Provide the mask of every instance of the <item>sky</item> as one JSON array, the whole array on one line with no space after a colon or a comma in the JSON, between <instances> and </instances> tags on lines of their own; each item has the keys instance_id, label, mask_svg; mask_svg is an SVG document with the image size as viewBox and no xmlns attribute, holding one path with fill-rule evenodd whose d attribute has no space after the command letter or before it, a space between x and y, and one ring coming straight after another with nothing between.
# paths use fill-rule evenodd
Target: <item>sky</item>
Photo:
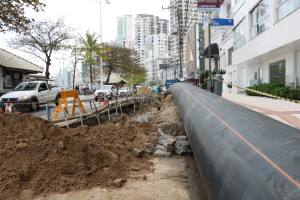
<instances>
[{"instance_id":1,"label":"sky","mask_svg":"<svg viewBox=\"0 0 300 200\"><path fill-rule=\"evenodd\" d=\"M35 18L36 20L43 19L51 19L55 20L64 17L66 25L76 29L74 33L84 34L88 30L91 32L97 32L98 36L100 33L100 0L41 0L41 2L45 2L47 6L44 10L44 12L36 13L30 10L26 10L26 15ZM158 16L162 19L169 19L169 10L163 10L162 7L166 8L169 4L169 0L110 0L110 4L105 3L106 0L101 0L102 38L103 43L116 39L117 31L117 17L120 17L124 15L133 15L133 19L138 14L149 14ZM0 34L0 47L31 61L32 62L39 65L44 66L43 62L19 51L9 48L6 43L6 40L14 37L14 35L9 33L5 34ZM61 55L55 55L53 58L53 65L58 65L58 60Z\"/></svg>"}]
</instances>

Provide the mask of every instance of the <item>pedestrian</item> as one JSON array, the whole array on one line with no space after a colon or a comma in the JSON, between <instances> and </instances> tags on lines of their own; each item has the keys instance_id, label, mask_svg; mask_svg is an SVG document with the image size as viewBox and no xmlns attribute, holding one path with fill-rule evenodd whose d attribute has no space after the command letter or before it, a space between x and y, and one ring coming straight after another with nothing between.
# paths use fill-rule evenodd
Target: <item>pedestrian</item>
<instances>
[{"instance_id":1,"label":"pedestrian","mask_svg":"<svg viewBox=\"0 0 300 200\"><path fill-rule=\"evenodd\" d=\"M84 88L81 84L79 87L79 92L82 96L83 94L83 90Z\"/></svg>"},{"instance_id":2,"label":"pedestrian","mask_svg":"<svg viewBox=\"0 0 300 200\"><path fill-rule=\"evenodd\" d=\"M97 85L93 84L93 94L96 90L96 86Z\"/></svg>"}]
</instances>

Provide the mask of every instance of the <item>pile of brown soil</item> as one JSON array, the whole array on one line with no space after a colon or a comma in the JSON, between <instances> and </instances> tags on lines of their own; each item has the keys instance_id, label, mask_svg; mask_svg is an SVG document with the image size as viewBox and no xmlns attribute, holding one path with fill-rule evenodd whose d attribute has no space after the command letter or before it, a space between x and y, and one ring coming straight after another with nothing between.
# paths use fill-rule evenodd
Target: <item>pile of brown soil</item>
<instances>
[{"instance_id":1,"label":"pile of brown soil","mask_svg":"<svg viewBox=\"0 0 300 200\"><path fill-rule=\"evenodd\" d=\"M21 191L28 189L32 190L33 195L37 195L55 192L65 192L71 190L86 189L98 186L104 187L109 186L112 181L118 178L128 178L129 172L139 170L150 170L151 165L149 155L145 155L141 158L135 158L133 148L138 148L145 143L156 143L146 135L157 130L156 128L147 123L138 124L133 122L114 124L108 124L93 127L83 126L73 129L63 129L56 126L49 122L31 115L16 113L14 114L0 115L0 199L19 199Z\"/></svg>"},{"instance_id":2,"label":"pile of brown soil","mask_svg":"<svg viewBox=\"0 0 300 200\"><path fill-rule=\"evenodd\" d=\"M139 95L140 94L144 94L151 95L152 94L152 90L146 87L141 87L137 92L136 94Z\"/></svg>"}]
</instances>

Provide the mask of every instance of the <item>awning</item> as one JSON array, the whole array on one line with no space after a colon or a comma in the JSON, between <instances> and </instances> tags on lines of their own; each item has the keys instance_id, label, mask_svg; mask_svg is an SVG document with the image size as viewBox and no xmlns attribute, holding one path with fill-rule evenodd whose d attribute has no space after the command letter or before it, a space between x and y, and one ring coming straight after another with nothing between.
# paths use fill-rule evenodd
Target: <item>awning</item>
<instances>
[{"instance_id":1,"label":"awning","mask_svg":"<svg viewBox=\"0 0 300 200\"><path fill-rule=\"evenodd\" d=\"M211 54L210 58L215 58L213 57L219 56L219 48L217 43L214 43L210 45L210 56ZM203 55L205 58L209 58L209 47L208 47L204 50Z\"/></svg>"},{"instance_id":2,"label":"awning","mask_svg":"<svg viewBox=\"0 0 300 200\"><path fill-rule=\"evenodd\" d=\"M127 81L116 74L115 73L111 73L110 78L108 84L113 84L122 83L120 82L128 83ZM97 79L92 82L101 82L101 80L102 79ZM107 75L102 81L105 82L107 78Z\"/></svg>"},{"instance_id":3,"label":"awning","mask_svg":"<svg viewBox=\"0 0 300 200\"><path fill-rule=\"evenodd\" d=\"M24 59L3 49L0 48L0 66L3 67L9 68L22 70L26 71L30 73L41 73L45 70L43 68Z\"/></svg>"}]
</instances>

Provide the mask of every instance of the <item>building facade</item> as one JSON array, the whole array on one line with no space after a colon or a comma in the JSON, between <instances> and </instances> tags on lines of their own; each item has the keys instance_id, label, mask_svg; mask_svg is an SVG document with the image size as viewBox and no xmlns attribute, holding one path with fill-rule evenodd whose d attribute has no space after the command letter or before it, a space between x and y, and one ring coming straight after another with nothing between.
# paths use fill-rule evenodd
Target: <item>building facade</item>
<instances>
[{"instance_id":1,"label":"building facade","mask_svg":"<svg viewBox=\"0 0 300 200\"><path fill-rule=\"evenodd\" d=\"M197 0L170 0L170 19L171 41L170 54L173 58L172 63L173 65L177 65L176 67L180 73L180 65L182 65L183 75L186 78L188 75L188 67L190 62L190 58L187 54L188 50L192 47L187 45L193 40L191 37L187 37L190 32L190 30L195 28L196 24L202 23L204 14L197 11ZM177 78L179 78L179 73L177 73ZM179 50L181 46L182 50Z\"/></svg>"},{"instance_id":2,"label":"building facade","mask_svg":"<svg viewBox=\"0 0 300 200\"><path fill-rule=\"evenodd\" d=\"M22 58L3 49L0 49L0 95L10 91L20 83L29 80L29 74L34 74L41 73L45 70L43 68L28 61Z\"/></svg>"},{"instance_id":3,"label":"building facade","mask_svg":"<svg viewBox=\"0 0 300 200\"><path fill-rule=\"evenodd\" d=\"M299 21L300 15L300 0L232 0L230 1L225 1L219 14L222 17L229 16L234 19L235 24L233 28L225 31L218 30L214 31L211 38L213 42L218 42L220 49L220 67L226 69L225 81L233 83L243 87L252 86L262 83L279 83L291 88L300 88L300 25ZM240 92L241 90L234 87L231 89L235 92Z\"/></svg>"},{"instance_id":4,"label":"building facade","mask_svg":"<svg viewBox=\"0 0 300 200\"><path fill-rule=\"evenodd\" d=\"M130 49L134 49L134 36L133 16L131 15L125 15L122 17L118 17L117 20L117 37L116 42L117 40L117 45L121 47L125 47Z\"/></svg>"},{"instance_id":5,"label":"building facade","mask_svg":"<svg viewBox=\"0 0 300 200\"><path fill-rule=\"evenodd\" d=\"M168 51L169 47L169 36L168 38L169 33L168 20L162 19L156 16L145 14L139 14L135 19L135 49L137 53L138 57L140 61L148 71L148 82L154 81L158 84L159 76L159 65L162 59L168 57L169 53Z\"/></svg>"}]
</instances>

